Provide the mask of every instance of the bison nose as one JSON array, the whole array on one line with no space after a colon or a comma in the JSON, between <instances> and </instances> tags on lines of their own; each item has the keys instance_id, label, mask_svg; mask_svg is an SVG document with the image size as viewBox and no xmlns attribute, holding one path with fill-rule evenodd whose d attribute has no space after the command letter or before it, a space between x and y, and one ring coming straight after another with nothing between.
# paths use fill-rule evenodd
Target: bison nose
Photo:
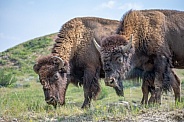
<instances>
[{"instance_id":1,"label":"bison nose","mask_svg":"<svg viewBox=\"0 0 184 122\"><path fill-rule=\"evenodd\" d=\"M116 86L115 79L116 78L109 78L105 79L105 85L108 86L115 87Z\"/></svg>"},{"instance_id":2,"label":"bison nose","mask_svg":"<svg viewBox=\"0 0 184 122\"><path fill-rule=\"evenodd\" d=\"M48 104L52 104L56 102L57 100L54 96L50 96L50 97L45 98L45 100L47 103Z\"/></svg>"}]
</instances>

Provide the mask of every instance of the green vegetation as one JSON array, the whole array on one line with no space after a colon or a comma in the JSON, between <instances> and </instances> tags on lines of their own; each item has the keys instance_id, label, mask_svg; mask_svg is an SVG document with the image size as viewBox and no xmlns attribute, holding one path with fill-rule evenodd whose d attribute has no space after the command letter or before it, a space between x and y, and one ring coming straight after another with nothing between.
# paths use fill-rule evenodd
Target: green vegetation
<instances>
[{"instance_id":1,"label":"green vegetation","mask_svg":"<svg viewBox=\"0 0 184 122\"><path fill-rule=\"evenodd\" d=\"M177 74L182 82L182 102L175 105L173 93L163 94L162 99L162 105L149 107L141 106L140 103L142 97L141 86L141 81L137 82L129 81L124 82L125 91L125 97L118 97L115 92L113 88L105 86L103 80L101 82L101 92L98 97L96 101L92 101L91 109L82 110L81 107L84 99L83 96L83 90L80 86L79 88L72 85L69 85L66 96L66 106L59 106L56 110L51 106L47 105L44 100L44 96L41 85L38 81L38 76L34 72L32 68L37 58L44 55L50 54L54 42L53 39L57 34L52 34L46 36L34 39L21 44L0 53L0 85L9 87L0 87L0 120L7 121L16 121L23 122L27 121L30 122L45 121L49 122L60 121L70 122L75 121L117 121L126 120L127 117L134 118L133 120L137 121L137 116L152 111L168 111L175 110L179 111L184 109L184 70L176 70ZM181 116L177 115L176 118L180 119Z\"/></svg>"},{"instance_id":2,"label":"green vegetation","mask_svg":"<svg viewBox=\"0 0 184 122\"><path fill-rule=\"evenodd\" d=\"M55 109L51 106L47 105L44 100L44 95L42 90L42 86L38 83L33 81L30 83L30 87L26 88L21 87L19 88L0 88L0 117L7 121L12 121L15 117L19 121L46 121L57 120L62 121L66 120L70 121L74 120L79 121L83 120L84 121L114 120L118 121L130 116L134 117L140 114L145 112L154 110L165 111L183 109L184 107L184 101L175 106L174 101L173 93L169 95L163 95L163 104L160 106L150 107L144 108L146 107L140 105L140 101L142 97L141 88L139 87L131 87L125 89L125 97L118 97L115 93L114 89L104 85L103 81L101 81L102 90L97 100L93 101L90 109L83 110L80 108L83 102L83 90L80 86L79 88L72 85L70 85L66 95L66 105L61 107L61 106ZM129 102L129 105L123 103L123 101ZM182 92L184 94L184 88Z\"/></svg>"},{"instance_id":3,"label":"green vegetation","mask_svg":"<svg viewBox=\"0 0 184 122\"><path fill-rule=\"evenodd\" d=\"M50 54L51 50L52 47L54 42L53 39L56 35L57 34L52 34L50 35L45 36L38 38L36 38L32 40L25 42L16 46L5 51L0 53L0 69L2 69L6 68L5 72L10 72L15 75L15 77L19 80L23 81L25 78L26 77L32 77L36 75L32 69L36 59L41 56L44 55Z\"/></svg>"},{"instance_id":4,"label":"green vegetation","mask_svg":"<svg viewBox=\"0 0 184 122\"><path fill-rule=\"evenodd\" d=\"M11 86L12 84L16 82L16 80L17 80L13 74L9 73L6 73L5 75L5 69L0 69L0 86L3 87Z\"/></svg>"}]
</instances>

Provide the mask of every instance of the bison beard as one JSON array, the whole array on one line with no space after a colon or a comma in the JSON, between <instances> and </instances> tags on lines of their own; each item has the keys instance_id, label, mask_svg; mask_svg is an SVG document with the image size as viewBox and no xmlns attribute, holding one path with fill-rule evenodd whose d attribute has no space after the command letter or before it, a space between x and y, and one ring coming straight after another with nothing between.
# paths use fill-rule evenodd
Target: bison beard
<instances>
[{"instance_id":1,"label":"bison beard","mask_svg":"<svg viewBox=\"0 0 184 122\"><path fill-rule=\"evenodd\" d=\"M180 102L180 81L177 77L172 70L172 68L184 68L184 51L182 45L184 45L183 31L184 25L184 12L180 11L170 10L147 10L133 11L131 10L124 15L117 30L116 35L110 36L102 40L101 47L97 47L100 52L104 68L107 62L110 62L111 65L111 73L109 73L110 70L105 70L105 74L111 74L105 76L110 77L115 76L117 71L121 71L121 75L125 76L127 68L129 73L137 72L133 70L139 69L143 71L143 82L148 84L143 86L148 87L146 91L151 93L156 103L161 103L161 91L170 91L171 87L173 88L175 95L175 100ZM131 78L132 74L128 74L126 78ZM132 33L134 37L133 40L129 37ZM144 74L151 72L150 77ZM151 82L151 84L147 83L149 81Z\"/></svg>"},{"instance_id":2,"label":"bison beard","mask_svg":"<svg viewBox=\"0 0 184 122\"><path fill-rule=\"evenodd\" d=\"M120 96L124 96L123 85L124 84L120 81L119 83L118 81L118 85L114 87L115 90L117 95Z\"/></svg>"}]
</instances>

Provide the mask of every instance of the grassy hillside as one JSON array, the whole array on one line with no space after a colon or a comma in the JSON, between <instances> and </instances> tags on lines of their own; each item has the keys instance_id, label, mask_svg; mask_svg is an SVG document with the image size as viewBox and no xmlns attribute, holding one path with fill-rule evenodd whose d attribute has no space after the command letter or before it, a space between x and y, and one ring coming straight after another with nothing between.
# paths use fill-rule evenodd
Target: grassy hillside
<instances>
[{"instance_id":1,"label":"grassy hillside","mask_svg":"<svg viewBox=\"0 0 184 122\"><path fill-rule=\"evenodd\" d=\"M53 46L54 40L53 40L56 36L56 34L50 34L52 35L48 35L41 37L33 39L18 45L3 52L0 52L0 67L1 71L2 69L6 72L10 72L14 74L16 78L20 81L31 78L36 75L33 71L32 68L34 64L37 57L44 55L50 54L52 46Z\"/></svg>"}]
</instances>

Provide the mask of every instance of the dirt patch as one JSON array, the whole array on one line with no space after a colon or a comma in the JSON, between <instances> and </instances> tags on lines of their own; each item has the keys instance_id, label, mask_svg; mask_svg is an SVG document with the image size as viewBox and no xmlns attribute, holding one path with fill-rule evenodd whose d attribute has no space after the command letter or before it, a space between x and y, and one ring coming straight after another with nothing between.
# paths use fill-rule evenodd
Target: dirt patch
<instances>
[{"instance_id":1,"label":"dirt patch","mask_svg":"<svg viewBox=\"0 0 184 122\"><path fill-rule=\"evenodd\" d=\"M137 116L137 118L138 122L151 122L149 121L154 122L183 122L184 120L184 110L176 110L174 111L151 111Z\"/></svg>"},{"instance_id":2,"label":"dirt patch","mask_svg":"<svg viewBox=\"0 0 184 122\"><path fill-rule=\"evenodd\" d=\"M142 114L135 115L133 116L134 115L129 115L123 119L121 118L108 117L103 120L99 120L98 122L184 122L184 110L165 111L162 111L155 110L147 112L142 112ZM83 115L82 116L78 116L66 117L60 118L59 121L68 122L72 122L76 121L81 122L92 122L94 121L92 117L93 116Z\"/></svg>"}]
</instances>

